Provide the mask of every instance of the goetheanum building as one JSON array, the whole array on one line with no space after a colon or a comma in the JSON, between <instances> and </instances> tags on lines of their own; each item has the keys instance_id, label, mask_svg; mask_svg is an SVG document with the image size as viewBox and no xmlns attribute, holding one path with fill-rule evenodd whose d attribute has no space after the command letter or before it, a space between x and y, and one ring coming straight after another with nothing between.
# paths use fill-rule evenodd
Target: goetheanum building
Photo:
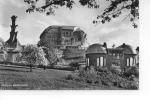
<instances>
[{"instance_id":1,"label":"goetheanum building","mask_svg":"<svg viewBox=\"0 0 150 100\"><path fill-rule=\"evenodd\" d=\"M82 44L83 46L86 40L86 34L83 30L78 27L74 26L50 26L44 30L40 36L40 41L44 41L52 45L56 48L63 49L78 49L82 47Z\"/></svg>"},{"instance_id":2,"label":"goetheanum building","mask_svg":"<svg viewBox=\"0 0 150 100\"><path fill-rule=\"evenodd\" d=\"M122 67L120 68L126 67L130 67L136 65L137 63L136 55L137 55L131 46L124 43L120 46L115 48L107 48L107 44L105 42L103 45L99 44L96 44L90 45L86 51L86 65L88 66L92 66L107 67L105 66L110 67Z\"/></svg>"}]
</instances>

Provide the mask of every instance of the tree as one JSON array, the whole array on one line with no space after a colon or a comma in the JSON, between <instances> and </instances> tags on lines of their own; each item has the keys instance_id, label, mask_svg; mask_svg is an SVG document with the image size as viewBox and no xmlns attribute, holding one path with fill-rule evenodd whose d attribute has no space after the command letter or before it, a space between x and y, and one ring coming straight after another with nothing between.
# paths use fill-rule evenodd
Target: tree
<instances>
[{"instance_id":1,"label":"tree","mask_svg":"<svg viewBox=\"0 0 150 100\"><path fill-rule=\"evenodd\" d=\"M1 59L3 59L5 61L7 57L7 54L6 45L3 39L1 37L0 40L0 51L3 52L2 56L1 57L3 58L0 58Z\"/></svg>"},{"instance_id":2,"label":"tree","mask_svg":"<svg viewBox=\"0 0 150 100\"><path fill-rule=\"evenodd\" d=\"M29 63L30 68L30 72L32 72L32 69L33 65L44 65L44 66L48 65L47 59L45 58L45 54L42 48L40 47L35 46L37 45L32 45L28 44L30 45L25 46L22 53L22 58L28 63Z\"/></svg>"},{"instance_id":3,"label":"tree","mask_svg":"<svg viewBox=\"0 0 150 100\"><path fill-rule=\"evenodd\" d=\"M2 51L6 51L6 46L4 41L1 37L0 40L0 50Z\"/></svg>"},{"instance_id":4,"label":"tree","mask_svg":"<svg viewBox=\"0 0 150 100\"><path fill-rule=\"evenodd\" d=\"M46 55L45 57L48 59L50 65L52 65L52 68L54 64L58 62L57 61L61 58L62 58L63 51L62 51L58 49L53 47L53 45L44 41L40 40L37 45L42 48L43 48L44 51Z\"/></svg>"},{"instance_id":5,"label":"tree","mask_svg":"<svg viewBox=\"0 0 150 100\"><path fill-rule=\"evenodd\" d=\"M139 0L105 0L110 2L110 5L106 8L102 14L97 16L97 19L102 19L99 21L93 21L93 23L97 23L102 22L102 23L109 22L111 22L109 21L113 18L116 18L120 16L123 12L124 11L128 12L127 13L124 19L125 20L127 18L129 18L132 23L133 27L136 28L138 27L138 24L136 22L137 19L139 19Z\"/></svg>"},{"instance_id":6,"label":"tree","mask_svg":"<svg viewBox=\"0 0 150 100\"><path fill-rule=\"evenodd\" d=\"M139 0L105 0L110 3L108 7L106 7L106 8L102 14L98 14L97 16L97 20L94 20L93 23L95 24L109 22L114 18L116 18L118 17L125 12L127 12L127 13L124 19L129 18L130 20L135 29L136 27L137 29L138 25L136 22L137 19L139 19ZM28 12L35 12L33 11L42 12L46 12L46 15L50 15L54 14L55 10L56 9L60 7L65 6L70 9L72 8L75 3L74 0L45 0L45 2L41 5L37 4L42 2L39 0L24 0L24 2L31 6L25 11ZM79 3L83 6L87 6L89 8L100 9L100 5L96 2L99 2L95 0L79 0Z\"/></svg>"}]
</instances>

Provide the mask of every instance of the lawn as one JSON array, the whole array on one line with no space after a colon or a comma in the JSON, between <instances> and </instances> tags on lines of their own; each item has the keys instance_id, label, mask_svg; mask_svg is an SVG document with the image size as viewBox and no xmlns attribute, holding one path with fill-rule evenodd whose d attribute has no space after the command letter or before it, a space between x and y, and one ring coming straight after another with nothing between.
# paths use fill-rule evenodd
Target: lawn
<instances>
[{"instance_id":1,"label":"lawn","mask_svg":"<svg viewBox=\"0 0 150 100\"><path fill-rule=\"evenodd\" d=\"M1 65L0 66L0 89L3 90L69 90L67 89L72 90L93 90L94 89L98 90L115 89L117 88L114 88L98 86L90 84L84 83L68 80L65 79L68 74L73 73L70 71L58 70L52 69L48 69L44 70L39 68L35 69L33 69L33 72L29 72L30 70L26 68L21 68L5 67Z\"/></svg>"}]
</instances>

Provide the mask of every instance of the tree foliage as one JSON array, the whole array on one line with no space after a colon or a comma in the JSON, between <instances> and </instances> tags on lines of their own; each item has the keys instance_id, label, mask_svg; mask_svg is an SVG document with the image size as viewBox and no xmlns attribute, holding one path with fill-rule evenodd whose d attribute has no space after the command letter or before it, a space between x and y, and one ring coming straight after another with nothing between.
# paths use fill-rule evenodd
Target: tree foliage
<instances>
[{"instance_id":1,"label":"tree foliage","mask_svg":"<svg viewBox=\"0 0 150 100\"><path fill-rule=\"evenodd\" d=\"M139 0L106 0L110 2L110 5L106 8L102 14L97 16L97 19L100 19L100 21L93 21L93 23L97 23L102 22L100 23L110 22L112 18L116 18L120 16L123 12L126 12L127 13L124 19L129 18L132 23L133 27L136 28L138 27L138 24L136 22L137 19L139 19Z\"/></svg>"},{"instance_id":2,"label":"tree foliage","mask_svg":"<svg viewBox=\"0 0 150 100\"><path fill-rule=\"evenodd\" d=\"M8 53L7 55L6 45L3 39L1 37L0 39L0 52L3 52L3 54L1 54L0 59L5 61L7 58Z\"/></svg>"},{"instance_id":3,"label":"tree foliage","mask_svg":"<svg viewBox=\"0 0 150 100\"><path fill-rule=\"evenodd\" d=\"M46 56L47 60L48 58L49 64L53 65L54 63L58 63L57 62L61 57L62 59L62 54L64 53L60 50L56 48L54 48L52 44L45 42L41 40L40 40L37 45L42 48L43 48L43 49L46 54L45 58Z\"/></svg>"},{"instance_id":4,"label":"tree foliage","mask_svg":"<svg viewBox=\"0 0 150 100\"><path fill-rule=\"evenodd\" d=\"M138 23L136 23L136 20L139 19L139 0L105 0L110 3L109 4L108 7L106 7L102 14L98 14L96 20L93 21L94 24L104 23L106 22L110 22L113 18L117 18L118 17L122 14L125 13L125 18L123 19L129 18L131 23L132 23L133 27L136 28L138 27ZM65 7L71 9L75 3L75 0L44 0L44 4L41 0L24 0L24 2L31 6L25 11L28 12L33 12L35 11L40 12L44 12L47 14L45 15L50 15L54 14L55 10L56 9L63 6L67 6ZM98 1L94 0L79 0L79 3L83 6L87 6L89 8L100 9L100 4L99 6ZM43 5L40 5L41 4Z\"/></svg>"},{"instance_id":5,"label":"tree foliage","mask_svg":"<svg viewBox=\"0 0 150 100\"><path fill-rule=\"evenodd\" d=\"M2 51L6 51L6 46L4 41L1 37L0 40L0 50Z\"/></svg>"},{"instance_id":6,"label":"tree foliage","mask_svg":"<svg viewBox=\"0 0 150 100\"><path fill-rule=\"evenodd\" d=\"M75 70L79 70L80 66L81 65L77 62L72 62L68 65Z\"/></svg>"},{"instance_id":7,"label":"tree foliage","mask_svg":"<svg viewBox=\"0 0 150 100\"><path fill-rule=\"evenodd\" d=\"M42 48L40 47L35 46L37 45L30 45L30 44L26 46L25 47L22 52L22 59L26 61L26 62L30 64L31 72L32 70L32 66L35 65L42 65L46 66L48 63L46 57L45 59L45 54Z\"/></svg>"}]
</instances>

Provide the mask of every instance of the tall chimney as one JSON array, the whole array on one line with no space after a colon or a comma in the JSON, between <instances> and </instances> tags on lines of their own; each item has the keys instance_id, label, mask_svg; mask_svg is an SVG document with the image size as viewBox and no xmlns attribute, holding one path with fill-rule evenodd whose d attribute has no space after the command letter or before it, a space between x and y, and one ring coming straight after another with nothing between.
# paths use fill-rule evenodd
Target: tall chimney
<instances>
[{"instance_id":1,"label":"tall chimney","mask_svg":"<svg viewBox=\"0 0 150 100\"><path fill-rule=\"evenodd\" d=\"M108 43L104 42L103 47L107 48L107 44Z\"/></svg>"},{"instance_id":2,"label":"tall chimney","mask_svg":"<svg viewBox=\"0 0 150 100\"><path fill-rule=\"evenodd\" d=\"M122 46L125 47L126 44L124 42Z\"/></svg>"},{"instance_id":3,"label":"tall chimney","mask_svg":"<svg viewBox=\"0 0 150 100\"><path fill-rule=\"evenodd\" d=\"M137 53L139 53L139 47L137 47L136 50Z\"/></svg>"}]
</instances>

